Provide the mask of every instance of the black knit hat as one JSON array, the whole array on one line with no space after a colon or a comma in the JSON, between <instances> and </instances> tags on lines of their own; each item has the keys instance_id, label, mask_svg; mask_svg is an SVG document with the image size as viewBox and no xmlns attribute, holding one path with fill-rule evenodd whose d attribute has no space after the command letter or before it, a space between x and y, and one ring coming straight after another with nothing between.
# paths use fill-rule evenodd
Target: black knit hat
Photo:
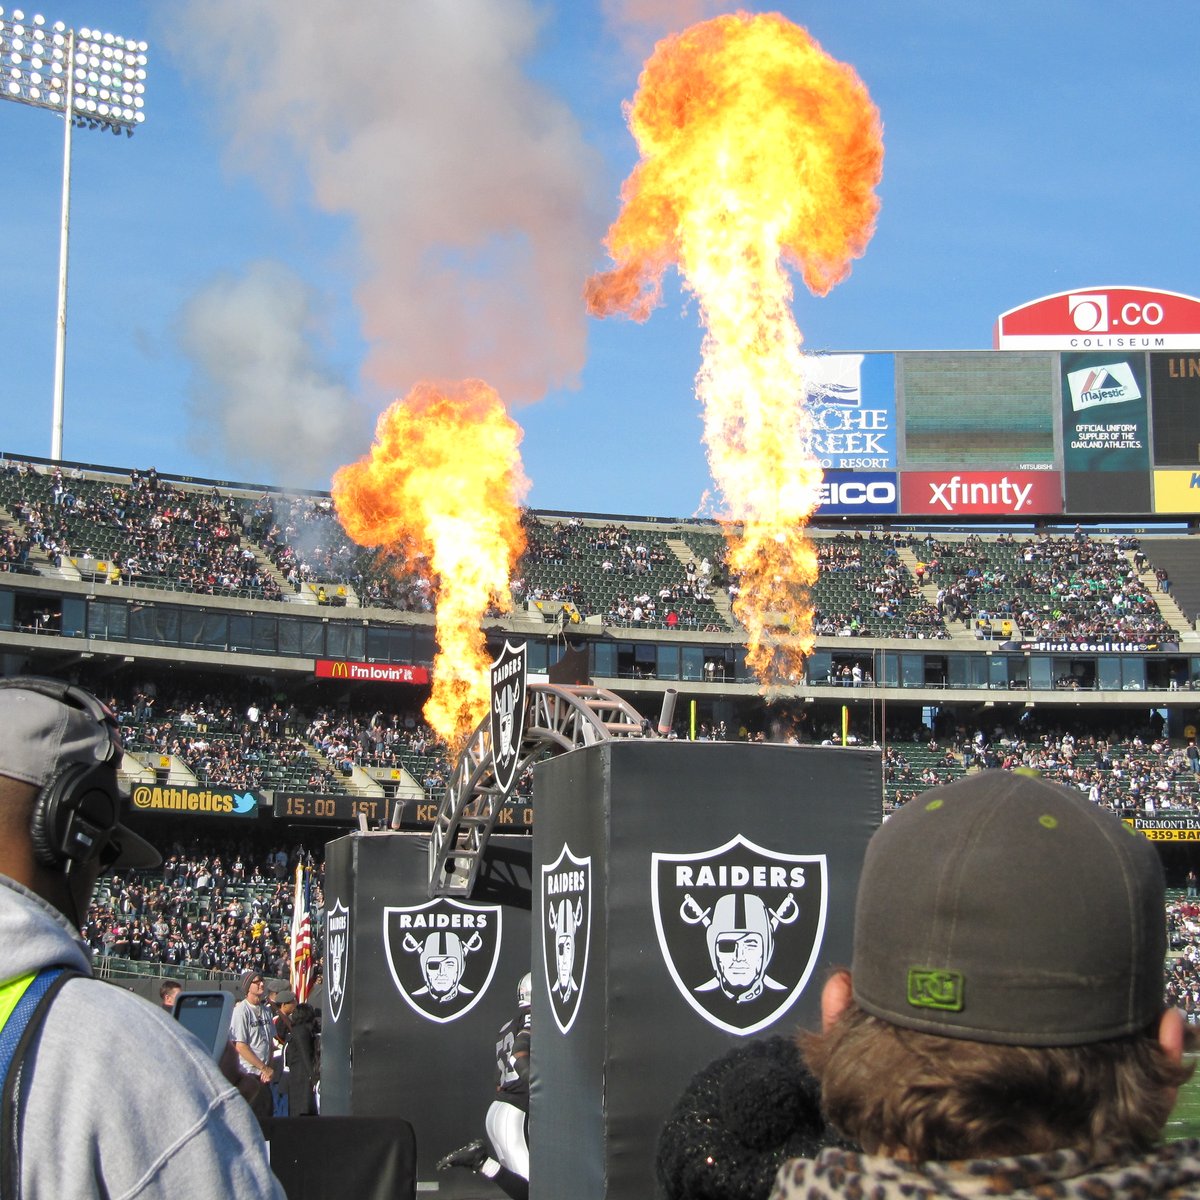
<instances>
[{"instance_id":1,"label":"black knit hat","mask_svg":"<svg viewBox=\"0 0 1200 1200\"><path fill-rule=\"evenodd\" d=\"M984 1042L1032 1046L1084 1044L1142 1031L1162 1012L1165 947L1164 876L1156 852L1148 840L1075 789L1008 771L987 771L923 793L889 818L868 845L858 893L852 974L855 1000L863 1010L899 1026Z\"/></svg>"},{"instance_id":2,"label":"black knit hat","mask_svg":"<svg viewBox=\"0 0 1200 1200\"><path fill-rule=\"evenodd\" d=\"M656 1162L657 1176L667 1200L766 1200L781 1163L793 1157L812 1157L827 1145L847 1145L825 1124L821 1114L818 1086L803 1064L797 1047L787 1038L778 1036L747 1042L709 1064L693 1077L666 1121L659 1138Z\"/></svg>"}]
</instances>

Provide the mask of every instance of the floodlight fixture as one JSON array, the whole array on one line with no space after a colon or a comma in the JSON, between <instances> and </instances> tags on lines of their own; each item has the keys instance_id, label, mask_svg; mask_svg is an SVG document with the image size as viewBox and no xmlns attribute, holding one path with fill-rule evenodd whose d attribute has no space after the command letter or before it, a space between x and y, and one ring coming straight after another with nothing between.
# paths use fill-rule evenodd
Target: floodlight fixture
<instances>
[{"instance_id":1,"label":"floodlight fixture","mask_svg":"<svg viewBox=\"0 0 1200 1200\"><path fill-rule=\"evenodd\" d=\"M23 10L0 7L0 98L62 114L65 123L51 455L54 462L62 459L72 132L75 127L106 130L129 136L145 120L144 99L148 47L146 42L86 28L68 29L61 20L49 24L40 13L27 17Z\"/></svg>"}]
</instances>

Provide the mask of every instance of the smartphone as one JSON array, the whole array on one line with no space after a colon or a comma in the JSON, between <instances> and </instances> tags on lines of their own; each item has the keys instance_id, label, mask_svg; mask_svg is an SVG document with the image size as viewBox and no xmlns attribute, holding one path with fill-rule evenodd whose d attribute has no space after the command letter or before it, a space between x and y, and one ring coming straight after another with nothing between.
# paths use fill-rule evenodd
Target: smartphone
<instances>
[{"instance_id":1,"label":"smartphone","mask_svg":"<svg viewBox=\"0 0 1200 1200\"><path fill-rule=\"evenodd\" d=\"M232 995L221 991L185 991L178 994L172 1010L173 1017L200 1040L214 1059L219 1061L225 1051L228 1041L234 1003Z\"/></svg>"}]
</instances>

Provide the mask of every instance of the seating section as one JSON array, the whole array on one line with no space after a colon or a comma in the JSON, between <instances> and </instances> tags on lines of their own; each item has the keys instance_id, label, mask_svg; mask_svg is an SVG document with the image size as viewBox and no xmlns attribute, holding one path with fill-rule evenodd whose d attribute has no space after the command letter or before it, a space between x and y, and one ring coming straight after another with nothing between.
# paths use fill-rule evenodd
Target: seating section
<instances>
[{"instance_id":1,"label":"seating section","mask_svg":"<svg viewBox=\"0 0 1200 1200\"><path fill-rule=\"evenodd\" d=\"M49 562L110 582L273 601L306 590L316 602L426 612L434 608L430 585L417 570L380 548L358 547L341 529L329 494L241 488L221 490L162 478L154 469L84 473L9 461L0 464L0 570L46 570ZM818 637L942 639L984 626L1017 632L1026 640L1116 640L1151 645L1179 638L1156 598L1170 595L1170 580L1134 538L1073 535L925 536L828 532L815 525L809 532L818 547L819 575L811 591ZM724 631L738 628L728 609L740 585L728 574L724 533L709 522L610 522L545 516L529 511L524 516L528 545L512 580L514 600L578 622L592 616L613 627Z\"/></svg>"},{"instance_id":2,"label":"seating section","mask_svg":"<svg viewBox=\"0 0 1200 1200\"><path fill-rule=\"evenodd\" d=\"M309 584L320 603L345 604L352 588L359 606L387 608L404 611L432 611L429 583L413 572L395 569L395 561L375 548L361 548L344 533L329 495L290 496L285 494L264 492L258 498L238 500L238 507L248 538L260 546L294 592Z\"/></svg>"},{"instance_id":3,"label":"seating section","mask_svg":"<svg viewBox=\"0 0 1200 1200\"><path fill-rule=\"evenodd\" d=\"M1151 643L1178 639L1138 571L1138 540L1127 537L1100 539L1079 532L1069 537L1001 535L985 541L982 537L928 539L921 548L923 573L938 586L937 604L947 619L972 623L1009 620L1024 640L1110 640Z\"/></svg>"},{"instance_id":4,"label":"seating section","mask_svg":"<svg viewBox=\"0 0 1200 1200\"><path fill-rule=\"evenodd\" d=\"M279 584L252 547L243 544L235 505L215 488L206 490L186 489L159 478L155 470L131 472L128 480L89 478L78 472L66 477L57 467L44 474L12 468L0 474L0 501L26 534L57 566L71 565L83 575L110 581L207 594L274 600L282 598Z\"/></svg>"},{"instance_id":5,"label":"seating section","mask_svg":"<svg viewBox=\"0 0 1200 1200\"><path fill-rule=\"evenodd\" d=\"M923 593L899 554L900 543L891 538L841 536L817 539L819 576L812 595L816 610L814 628L818 636L843 636L915 639L942 639L950 637L939 614Z\"/></svg>"},{"instance_id":6,"label":"seating section","mask_svg":"<svg viewBox=\"0 0 1200 1200\"><path fill-rule=\"evenodd\" d=\"M701 577L700 565L692 559L682 563L667 542L666 535L653 529L607 524L585 524L582 519L550 520L529 514L526 518L527 549L519 565L513 588L516 601L550 606L553 612L565 604L569 621L599 615L607 626L727 630L732 627L714 604L711 585Z\"/></svg>"},{"instance_id":7,"label":"seating section","mask_svg":"<svg viewBox=\"0 0 1200 1200\"><path fill-rule=\"evenodd\" d=\"M302 862L312 866L312 905L319 954L323 927L323 850L317 838L311 847L292 837L290 844L260 842L253 839L192 839L188 849L166 846L162 866L149 871L129 871L103 876L96 887L81 933L92 949L98 975L162 975L184 980L235 980L244 970L256 970L283 982L289 978L289 942L293 908L295 867Z\"/></svg>"}]
</instances>

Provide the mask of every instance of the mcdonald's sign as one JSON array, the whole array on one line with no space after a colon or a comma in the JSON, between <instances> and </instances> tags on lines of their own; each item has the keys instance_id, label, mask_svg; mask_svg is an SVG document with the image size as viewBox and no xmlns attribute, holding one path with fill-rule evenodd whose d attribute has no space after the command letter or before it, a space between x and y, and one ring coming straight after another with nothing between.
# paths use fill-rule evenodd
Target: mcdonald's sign
<instances>
[{"instance_id":1,"label":"mcdonald's sign","mask_svg":"<svg viewBox=\"0 0 1200 1200\"><path fill-rule=\"evenodd\" d=\"M317 659L315 667L315 677L321 679L338 679L359 682L426 684L431 680L428 667L406 664L382 664L336 660Z\"/></svg>"}]
</instances>

